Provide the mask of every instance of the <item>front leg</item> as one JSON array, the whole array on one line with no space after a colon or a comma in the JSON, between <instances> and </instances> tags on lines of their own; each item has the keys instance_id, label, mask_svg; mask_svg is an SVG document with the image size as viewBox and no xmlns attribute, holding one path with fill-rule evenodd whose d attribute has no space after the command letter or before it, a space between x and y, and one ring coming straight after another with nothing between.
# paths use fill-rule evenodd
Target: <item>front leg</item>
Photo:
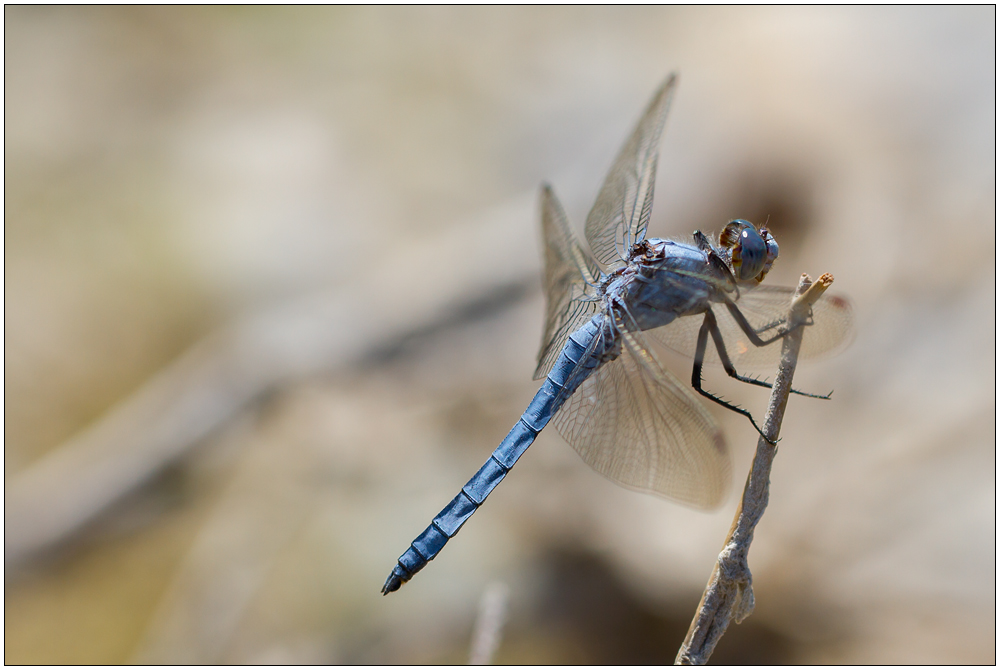
<instances>
[{"instance_id":1,"label":"front leg","mask_svg":"<svg viewBox=\"0 0 1000 670\"><path fill-rule=\"evenodd\" d=\"M725 285L722 289L723 293L734 292L739 296L739 289L738 284L729 266L712 245L710 239L699 230L695 230L693 237L697 247L706 254L709 264L718 274L723 281Z\"/></svg>"},{"instance_id":2,"label":"front leg","mask_svg":"<svg viewBox=\"0 0 1000 670\"><path fill-rule=\"evenodd\" d=\"M706 235L699 230L693 232L693 238L698 249L706 253L715 252L710 241Z\"/></svg>"},{"instance_id":3,"label":"front leg","mask_svg":"<svg viewBox=\"0 0 1000 670\"><path fill-rule=\"evenodd\" d=\"M723 338L713 311L709 308L706 312L705 319L701 330L707 329L711 334L722 365L729 376L742 382L772 389L772 384L754 377L750 377L739 374L728 355ZM832 392L824 395L802 392L792 388L790 392L802 396L820 399L830 399ZM744 317L743 321L750 332L755 332ZM790 329L778 334L782 336L792 330ZM699 338L699 347L702 342ZM771 342L774 338L766 341Z\"/></svg>"},{"instance_id":4,"label":"front leg","mask_svg":"<svg viewBox=\"0 0 1000 670\"><path fill-rule=\"evenodd\" d=\"M761 339L758 333L747 320L738 307L735 302L723 296L727 308L739 327L747 336L753 345L760 347L765 346L781 338L785 335L797 328L808 325L806 322L800 322L791 327L786 327L767 339ZM761 332L777 327L778 324L770 324L761 329Z\"/></svg>"}]
</instances>

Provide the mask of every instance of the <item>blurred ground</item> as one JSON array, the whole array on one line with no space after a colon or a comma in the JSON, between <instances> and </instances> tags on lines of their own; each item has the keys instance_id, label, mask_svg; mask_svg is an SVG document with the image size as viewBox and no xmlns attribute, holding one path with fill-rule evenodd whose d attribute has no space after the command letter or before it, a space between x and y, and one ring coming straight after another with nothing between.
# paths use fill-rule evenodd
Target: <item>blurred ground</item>
<instances>
[{"instance_id":1,"label":"blurred ground","mask_svg":"<svg viewBox=\"0 0 1000 670\"><path fill-rule=\"evenodd\" d=\"M543 316L535 198L539 182L550 180L579 227L612 157L657 84L673 69L682 77L664 138L651 234L665 236L718 228L731 217L770 221L783 255L768 280L791 285L800 272L831 272L856 309L857 340L838 358L799 367L797 387L837 391L829 402L792 399L772 480L771 503L750 554L758 609L724 638L712 661L734 663L995 663L995 8L132 8L6 7L5 12L5 663L229 662L386 663L465 662L479 598L496 579L510 586L510 619L495 660L505 663L671 663L720 547L756 440L745 422L717 412L734 452L734 494L720 511L707 515L617 488L588 469L553 431L544 434L455 542L417 579L387 599L377 593L396 557L479 466L517 418L536 388L530 379ZM731 385L716 370L709 381L759 414L767 395Z\"/></svg>"}]
</instances>

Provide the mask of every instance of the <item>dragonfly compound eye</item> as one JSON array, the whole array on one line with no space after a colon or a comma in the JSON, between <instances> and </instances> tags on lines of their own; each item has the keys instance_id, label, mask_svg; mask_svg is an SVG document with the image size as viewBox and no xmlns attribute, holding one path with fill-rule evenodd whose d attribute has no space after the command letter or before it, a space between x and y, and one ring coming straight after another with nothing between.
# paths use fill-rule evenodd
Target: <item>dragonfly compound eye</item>
<instances>
[{"instance_id":1,"label":"dragonfly compound eye","mask_svg":"<svg viewBox=\"0 0 1000 670\"><path fill-rule=\"evenodd\" d=\"M740 232L738 245L742 263L737 273L738 279L742 281L748 281L755 278L763 269L767 259L767 245L753 225L745 226Z\"/></svg>"},{"instance_id":2,"label":"dragonfly compound eye","mask_svg":"<svg viewBox=\"0 0 1000 670\"><path fill-rule=\"evenodd\" d=\"M739 282L749 282L765 271L765 265L767 264L769 247L754 225L745 220L736 219L728 223L720 235L720 245L725 249L730 249L729 259L733 273Z\"/></svg>"},{"instance_id":3,"label":"dragonfly compound eye","mask_svg":"<svg viewBox=\"0 0 1000 670\"><path fill-rule=\"evenodd\" d=\"M779 253L779 248L777 243L766 227L760 228L760 234L765 243L767 251L766 259L763 268L756 278L757 283L762 282L764 278L771 268Z\"/></svg>"}]
</instances>

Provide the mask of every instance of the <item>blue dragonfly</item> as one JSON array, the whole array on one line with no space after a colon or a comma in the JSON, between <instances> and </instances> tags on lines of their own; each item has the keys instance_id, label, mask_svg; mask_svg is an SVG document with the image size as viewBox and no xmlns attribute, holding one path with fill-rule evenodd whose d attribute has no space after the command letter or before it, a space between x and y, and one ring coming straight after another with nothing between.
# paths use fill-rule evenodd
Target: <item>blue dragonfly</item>
<instances>
[{"instance_id":1,"label":"blue dragonfly","mask_svg":"<svg viewBox=\"0 0 1000 670\"><path fill-rule=\"evenodd\" d=\"M545 261L546 323L534 378L545 380L520 419L482 467L400 557L381 590L384 595L395 591L435 557L506 475L549 421L592 468L620 485L707 510L722 503L730 483L729 451L719 426L694 392L746 417L760 433L751 413L702 388L702 368L709 356L708 340L729 377L767 388L768 382L738 373L735 364L757 366L778 360L793 288L759 286L778 256L778 245L769 231L739 218L728 223L716 240L696 230L692 243L645 237L652 206L659 140L677 80L673 74L660 87L613 164L586 220L585 233L592 255L574 240L566 215L549 186L542 186L541 203ZM822 355L845 343L852 331L851 305L841 297L823 295L803 335L801 357ZM650 341L694 356L690 390L661 365Z\"/></svg>"}]
</instances>

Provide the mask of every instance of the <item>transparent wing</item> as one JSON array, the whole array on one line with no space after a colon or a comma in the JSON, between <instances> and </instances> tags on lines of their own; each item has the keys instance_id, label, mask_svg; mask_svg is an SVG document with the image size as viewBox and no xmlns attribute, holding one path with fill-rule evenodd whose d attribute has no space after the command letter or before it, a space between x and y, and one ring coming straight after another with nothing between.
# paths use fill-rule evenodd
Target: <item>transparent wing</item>
<instances>
[{"instance_id":1,"label":"transparent wing","mask_svg":"<svg viewBox=\"0 0 1000 670\"><path fill-rule=\"evenodd\" d=\"M847 299L836 295L824 294L813 307L812 325L805 326L800 358L814 359L826 357L838 351L850 343L854 335L854 318L852 305ZM794 289L789 287L760 286L743 292L736 304L752 326L765 338L775 333L772 328L783 324L789 310ZM748 368L773 367L779 361L781 352L781 339L763 348L752 345L725 305L715 304L713 308L729 355L737 369ZM648 331L650 338L667 347L688 356L693 356L702 319L698 316L680 318L667 326ZM720 363L715 347L710 344L707 349L705 361L711 363Z\"/></svg>"},{"instance_id":2,"label":"transparent wing","mask_svg":"<svg viewBox=\"0 0 1000 670\"><path fill-rule=\"evenodd\" d=\"M635 129L616 158L601 188L594 206L588 215L585 228L586 238L595 257L604 267L624 257L631 245L644 239L651 211L660 137L677 80L673 73L658 90Z\"/></svg>"},{"instance_id":3,"label":"transparent wing","mask_svg":"<svg viewBox=\"0 0 1000 670\"><path fill-rule=\"evenodd\" d=\"M548 373L558 356L568 336L596 313L600 303L586 299L586 289L588 284L594 285L600 270L580 247L573 237L565 214L549 185L543 185L541 198L542 224L545 257L544 286L546 298L546 322L534 377L539 380Z\"/></svg>"},{"instance_id":4,"label":"transparent wing","mask_svg":"<svg viewBox=\"0 0 1000 670\"><path fill-rule=\"evenodd\" d=\"M730 479L730 460L721 430L693 393L662 367L643 341L640 333L622 332L623 350L618 358L598 368L570 397L553 419L556 429L597 472L626 487L655 494L699 508L707 509L719 505L727 495Z\"/></svg>"}]
</instances>

